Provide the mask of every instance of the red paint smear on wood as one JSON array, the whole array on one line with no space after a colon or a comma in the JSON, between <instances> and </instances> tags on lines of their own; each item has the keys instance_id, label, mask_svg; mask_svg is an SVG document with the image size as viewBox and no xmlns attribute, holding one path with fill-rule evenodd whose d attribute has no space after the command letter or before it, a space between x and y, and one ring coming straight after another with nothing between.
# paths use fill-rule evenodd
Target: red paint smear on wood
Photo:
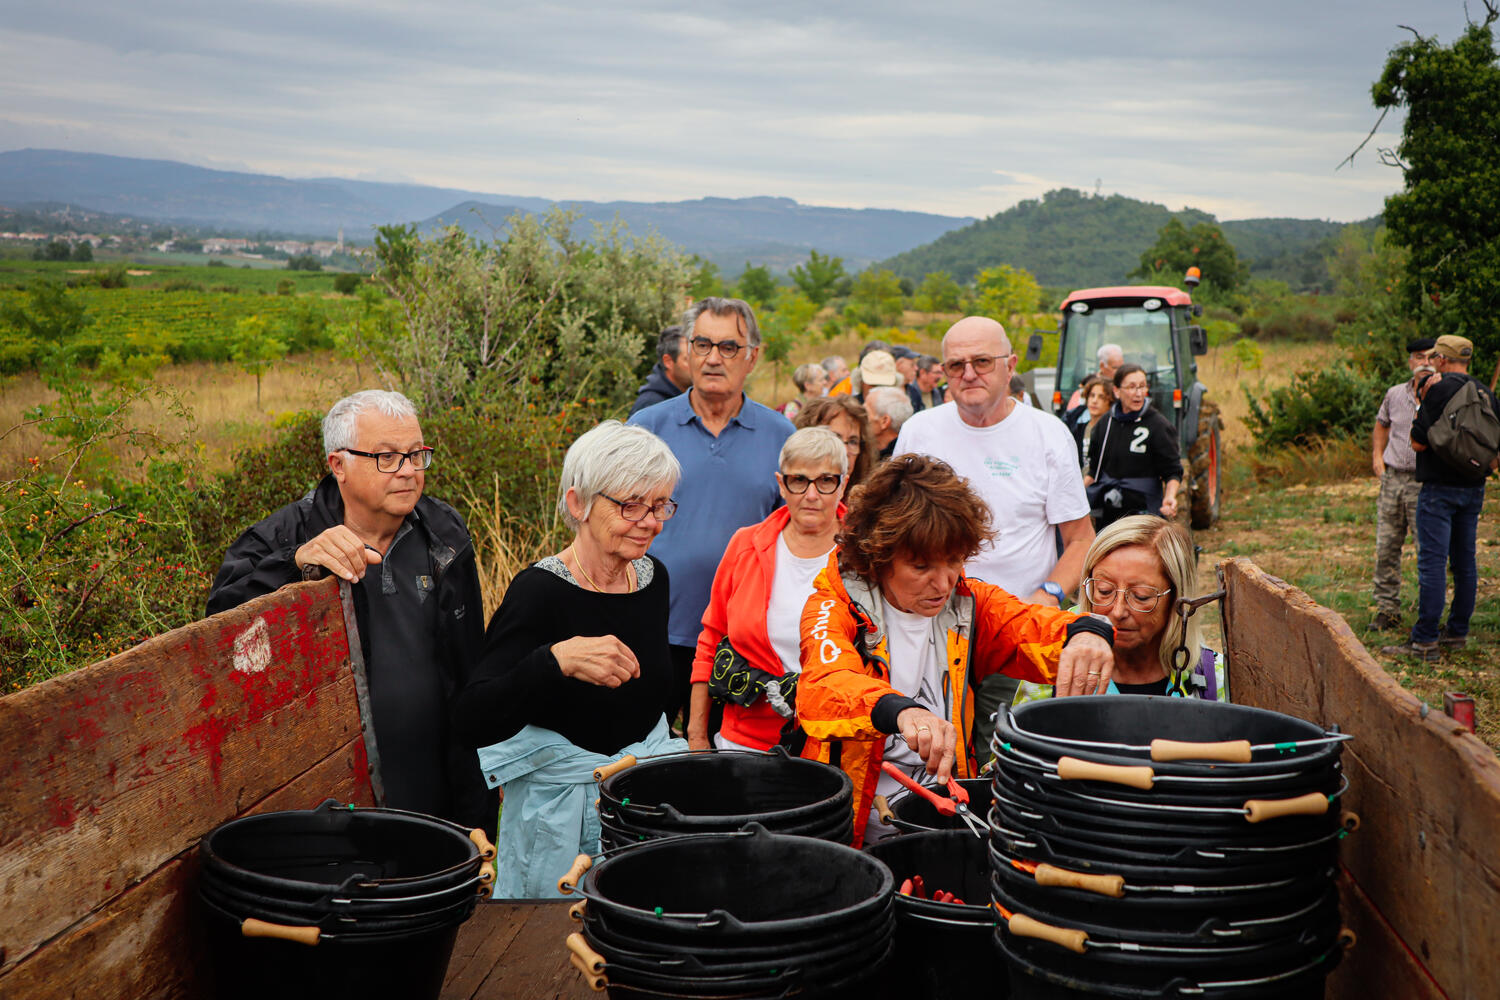
<instances>
[{"instance_id":1,"label":"red paint smear on wood","mask_svg":"<svg viewBox=\"0 0 1500 1000\"><path fill-rule=\"evenodd\" d=\"M184 734L184 738L193 752L207 752L211 775L215 786L219 785L221 780L222 746L231 728L217 717L210 717L200 724L189 729Z\"/></svg>"},{"instance_id":2,"label":"red paint smear on wood","mask_svg":"<svg viewBox=\"0 0 1500 1000\"><path fill-rule=\"evenodd\" d=\"M54 793L46 797L44 801L49 819L54 826L66 829L72 827L78 818L76 805L73 799L60 796Z\"/></svg>"}]
</instances>

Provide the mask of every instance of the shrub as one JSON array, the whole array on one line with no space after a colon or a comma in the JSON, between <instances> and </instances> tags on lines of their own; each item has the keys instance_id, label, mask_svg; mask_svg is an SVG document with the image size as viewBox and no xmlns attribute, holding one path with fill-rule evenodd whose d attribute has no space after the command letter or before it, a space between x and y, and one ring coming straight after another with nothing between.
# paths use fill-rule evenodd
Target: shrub
<instances>
[{"instance_id":1,"label":"shrub","mask_svg":"<svg viewBox=\"0 0 1500 1000\"><path fill-rule=\"evenodd\" d=\"M335 292L345 295L352 295L356 293L363 279L361 275L346 272L338 274L334 277L333 286Z\"/></svg>"},{"instance_id":2,"label":"shrub","mask_svg":"<svg viewBox=\"0 0 1500 1000\"><path fill-rule=\"evenodd\" d=\"M1267 449L1290 444L1308 445L1321 438L1341 438L1367 433L1386 387L1380 375L1356 371L1345 362L1339 361L1322 368L1308 369L1296 373L1288 385L1275 388L1258 400L1248 387L1242 387L1250 410L1246 420L1258 445Z\"/></svg>"}]
</instances>

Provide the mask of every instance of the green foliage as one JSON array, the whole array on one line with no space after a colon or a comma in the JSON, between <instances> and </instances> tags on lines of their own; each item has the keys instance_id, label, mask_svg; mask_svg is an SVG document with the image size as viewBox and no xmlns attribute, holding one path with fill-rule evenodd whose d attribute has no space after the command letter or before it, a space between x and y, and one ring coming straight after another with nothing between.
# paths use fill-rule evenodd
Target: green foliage
<instances>
[{"instance_id":1,"label":"green foliage","mask_svg":"<svg viewBox=\"0 0 1500 1000\"><path fill-rule=\"evenodd\" d=\"M818 307L824 306L835 293L840 281L846 276L842 258L821 254L816 250L810 250L808 263L794 266L790 271L791 279L804 296Z\"/></svg>"},{"instance_id":2,"label":"green foliage","mask_svg":"<svg viewBox=\"0 0 1500 1000\"><path fill-rule=\"evenodd\" d=\"M352 295L357 292L362 282L362 276L348 272L335 275L333 288L336 292L343 295Z\"/></svg>"},{"instance_id":3,"label":"green foliage","mask_svg":"<svg viewBox=\"0 0 1500 1000\"><path fill-rule=\"evenodd\" d=\"M797 287L782 287L777 291L773 309L764 314L761 325L762 343L762 360L772 365L777 379L781 377L787 360L792 351L808 332L820 308Z\"/></svg>"},{"instance_id":4,"label":"green foliage","mask_svg":"<svg viewBox=\"0 0 1500 1000\"><path fill-rule=\"evenodd\" d=\"M1263 367L1264 353L1260 345L1249 339L1239 339L1228 349L1228 356L1237 376L1244 371L1258 371Z\"/></svg>"},{"instance_id":5,"label":"green foliage","mask_svg":"<svg viewBox=\"0 0 1500 1000\"><path fill-rule=\"evenodd\" d=\"M1271 389L1263 398L1258 399L1247 386L1243 389L1250 411L1246 421L1258 445L1264 450L1292 444L1305 446L1323 438L1345 438L1367 434L1387 386L1378 375L1357 371L1345 362L1336 361L1296 373L1289 384Z\"/></svg>"},{"instance_id":6,"label":"green foliage","mask_svg":"<svg viewBox=\"0 0 1500 1000\"><path fill-rule=\"evenodd\" d=\"M1336 339L1348 348L1356 368L1380 375L1388 385L1407 378L1405 344L1419 334L1418 323L1404 309L1399 289L1408 261L1408 251L1389 240L1386 228L1375 230L1366 242L1351 236L1348 241L1341 239L1336 260L1330 262L1330 268L1338 273L1347 312L1341 319Z\"/></svg>"},{"instance_id":7,"label":"green foliage","mask_svg":"<svg viewBox=\"0 0 1500 1000\"><path fill-rule=\"evenodd\" d=\"M287 344L271 333L265 320L261 316L253 315L237 320L231 344L231 358L242 369L256 378L256 408L261 408L261 389L263 377L273 364L287 354Z\"/></svg>"},{"instance_id":8,"label":"green foliage","mask_svg":"<svg viewBox=\"0 0 1500 1000\"><path fill-rule=\"evenodd\" d=\"M689 259L689 264L692 269L687 293L695 300L707 297L724 296L727 291L717 265L711 261L692 255Z\"/></svg>"},{"instance_id":9,"label":"green foliage","mask_svg":"<svg viewBox=\"0 0 1500 1000\"><path fill-rule=\"evenodd\" d=\"M1203 283L1199 290L1209 294L1233 292L1248 279L1248 267L1239 260L1233 247L1216 224L1201 221L1187 229L1179 219L1172 218L1158 231L1155 243L1141 255L1138 268L1132 273L1131 277L1147 277L1164 273L1177 275L1176 279L1166 283L1178 288L1185 272L1193 265L1200 268Z\"/></svg>"},{"instance_id":10,"label":"green foliage","mask_svg":"<svg viewBox=\"0 0 1500 1000\"><path fill-rule=\"evenodd\" d=\"M71 253L70 258L73 262L90 262L94 259L93 248L91 244L85 240L80 240L74 246Z\"/></svg>"},{"instance_id":11,"label":"green foliage","mask_svg":"<svg viewBox=\"0 0 1500 1000\"><path fill-rule=\"evenodd\" d=\"M890 325L900 320L903 309L903 299L898 276L893 271L871 267L855 276L848 300L843 310L843 316L846 321L874 326Z\"/></svg>"},{"instance_id":12,"label":"green foliage","mask_svg":"<svg viewBox=\"0 0 1500 1000\"><path fill-rule=\"evenodd\" d=\"M411 227L383 227L376 235L377 278L396 302L394 323L374 323L360 331L370 357L388 381L401 385L427 412L513 394L521 404L535 402L548 409L570 399L597 398L609 406L624 406L632 397L657 332L674 318L691 275L686 259L659 238L632 239L620 225L598 229L591 242L572 235L573 213L554 211L542 219L527 215L513 217L503 243L480 243L455 226L425 240Z\"/></svg>"},{"instance_id":13,"label":"green foliage","mask_svg":"<svg viewBox=\"0 0 1500 1000\"><path fill-rule=\"evenodd\" d=\"M763 265L755 266L747 262L736 284L736 293L738 297L758 308L763 308L772 302L776 292L777 284L768 267Z\"/></svg>"},{"instance_id":14,"label":"green foliage","mask_svg":"<svg viewBox=\"0 0 1500 1000\"><path fill-rule=\"evenodd\" d=\"M964 291L947 271L930 272L924 276L913 297L913 309L925 312L956 312L962 309L964 298Z\"/></svg>"},{"instance_id":15,"label":"green foliage","mask_svg":"<svg viewBox=\"0 0 1500 1000\"><path fill-rule=\"evenodd\" d=\"M977 302L975 308L978 314L995 319L1005 325L1013 337L1028 324L1029 315L1036 310L1041 296L1040 286L1034 276L1025 270L1003 264L982 270L976 278Z\"/></svg>"},{"instance_id":16,"label":"green foliage","mask_svg":"<svg viewBox=\"0 0 1500 1000\"><path fill-rule=\"evenodd\" d=\"M1397 291L1405 314L1416 319L1427 336L1455 333L1472 339L1479 354L1500 353L1500 330L1494 319L1500 312L1500 156L1500 62L1490 25L1496 19L1495 6L1487 4L1490 12L1484 24L1472 24L1450 45L1442 46L1435 37L1419 37L1394 48L1371 92L1376 108L1405 108L1402 138L1394 153L1383 151L1383 157L1398 163L1404 171L1405 190L1386 199L1385 219L1392 240L1410 251Z\"/></svg>"},{"instance_id":17,"label":"green foliage","mask_svg":"<svg viewBox=\"0 0 1500 1000\"><path fill-rule=\"evenodd\" d=\"M315 272L323 271L323 265L317 257L310 254L302 254L288 258L286 266L288 270Z\"/></svg>"},{"instance_id":18,"label":"green foliage","mask_svg":"<svg viewBox=\"0 0 1500 1000\"><path fill-rule=\"evenodd\" d=\"M55 239L39 245L33 250L33 259L58 262L70 261L72 255L72 249L65 240Z\"/></svg>"},{"instance_id":19,"label":"green foliage","mask_svg":"<svg viewBox=\"0 0 1500 1000\"><path fill-rule=\"evenodd\" d=\"M295 282L290 279L281 279L276 286L276 294L280 296L290 296L295 294L296 286Z\"/></svg>"}]
</instances>

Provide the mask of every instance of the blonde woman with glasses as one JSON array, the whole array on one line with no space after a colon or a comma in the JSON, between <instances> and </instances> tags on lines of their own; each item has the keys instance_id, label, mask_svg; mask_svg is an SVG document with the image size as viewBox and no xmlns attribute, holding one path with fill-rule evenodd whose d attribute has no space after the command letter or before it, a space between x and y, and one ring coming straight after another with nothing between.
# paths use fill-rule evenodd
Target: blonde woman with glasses
<instances>
[{"instance_id":1,"label":"blonde woman with glasses","mask_svg":"<svg viewBox=\"0 0 1500 1000\"><path fill-rule=\"evenodd\" d=\"M1150 515L1133 515L1114 522L1099 533L1085 555L1079 610L1106 618L1114 627L1114 673L1106 693L1156 695L1230 701L1223 655L1203 645L1198 620L1175 613L1180 600L1197 597L1197 576L1191 536L1178 524ZM1049 686L1022 683L1015 704L1051 695Z\"/></svg>"}]
</instances>

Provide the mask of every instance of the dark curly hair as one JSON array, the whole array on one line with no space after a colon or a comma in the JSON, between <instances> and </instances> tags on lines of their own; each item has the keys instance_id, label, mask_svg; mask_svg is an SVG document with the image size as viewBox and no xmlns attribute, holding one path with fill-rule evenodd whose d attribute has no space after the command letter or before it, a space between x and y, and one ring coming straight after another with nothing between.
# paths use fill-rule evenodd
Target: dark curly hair
<instances>
[{"instance_id":1,"label":"dark curly hair","mask_svg":"<svg viewBox=\"0 0 1500 1000\"><path fill-rule=\"evenodd\" d=\"M840 569L852 572L872 584L878 584L897 555L918 556L930 559L957 558L967 562L993 534L988 506L946 463L922 454L905 454L881 464L864 483L851 492L842 529L838 537Z\"/></svg>"},{"instance_id":2,"label":"dark curly hair","mask_svg":"<svg viewBox=\"0 0 1500 1000\"><path fill-rule=\"evenodd\" d=\"M848 482L851 488L864 481L879 460L879 452L870 423L866 407L852 396L842 395L822 397L808 401L797 414L793 424L797 429L828 425L840 414L850 417L860 430L861 446L858 457L851 463Z\"/></svg>"}]
</instances>

